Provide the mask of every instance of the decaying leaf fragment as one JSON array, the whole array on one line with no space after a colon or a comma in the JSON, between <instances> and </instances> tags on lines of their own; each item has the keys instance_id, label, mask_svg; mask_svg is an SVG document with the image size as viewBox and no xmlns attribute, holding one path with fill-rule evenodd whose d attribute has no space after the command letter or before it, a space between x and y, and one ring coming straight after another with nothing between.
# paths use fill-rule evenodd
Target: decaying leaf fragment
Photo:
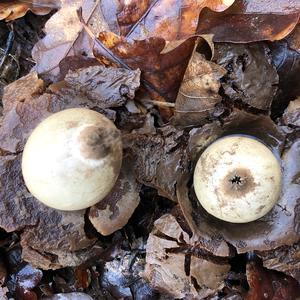
<instances>
[{"instance_id":1,"label":"decaying leaf fragment","mask_svg":"<svg viewBox=\"0 0 300 300\"><path fill-rule=\"evenodd\" d=\"M167 126L162 128L155 134L131 133L123 137L124 146L132 163L132 167L137 180L146 185L156 188L159 194L174 201L177 201L175 191L176 185L183 172L187 167L186 143L187 137L183 131L179 130L172 126Z\"/></svg>"},{"instance_id":2,"label":"decaying leaf fragment","mask_svg":"<svg viewBox=\"0 0 300 300\"><path fill-rule=\"evenodd\" d=\"M0 6L0 20L6 19L4 20L9 21L11 21L22 17L30 10L34 13L38 15L45 15L49 13L53 8L58 8L54 1L47 2L40 0L41 1L36 0L38 1L1 1Z\"/></svg>"},{"instance_id":3,"label":"decaying leaf fragment","mask_svg":"<svg viewBox=\"0 0 300 300\"><path fill-rule=\"evenodd\" d=\"M131 71L120 68L105 68L102 66L92 66L87 68L76 70L67 74L65 80L69 85L73 87L75 91L85 95L96 103L98 107L105 108L119 107L125 104L129 100L134 99L135 91L139 88L140 82L140 70Z\"/></svg>"},{"instance_id":4,"label":"decaying leaf fragment","mask_svg":"<svg viewBox=\"0 0 300 300\"><path fill-rule=\"evenodd\" d=\"M286 125L289 125L296 126L300 127L300 97L299 97L293 101L290 102L288 106L283 115L283 120Z\"/></svg>"},{"instance_id":5,"label":"decaying leaf fragment","mask_svg":"<svg viewBox=\"0 0 300 300\"><path fill-rule=\"evenodd\" d=\"M226 95L233 101L243 102L248 105L261 110L266 110L270 109L275 93L276 93L279 80L275 67L271 63L270 51L267 45L261 44L239 45L224 43L215 45L215 52L214 59L218 64L222 66L227 70L227 74L222 78L222 86Z\"/></svg>"},{"instance_id":6,"label":"decaying leaf fragment","mask_svg":"<svg viewBox=\"0 0 300 300\"><path fill-rule=\"evenodd\" d=\"M46 36L35 45L32 51L32 56L36 63L35 70L40 74L54 81L56 81L60 74L59 64L64 57L77 55L78 56L92 56L92 46L93 42L85 32L79 19L77 13L77 9L82 8L83 17L95 34L101 31L109 29L107 24L102 15L97 9L99 5L99 1L87 0L88 1L80 0L61 0L61 7L59 11L52 16L46 24L44 29Z\"/></svg>"},{"instance_id":7,"label":"decaying leaf fragment","mask_svg":"<svg viewBox=\"0 0 300 300\"><path fill-rule=\"evenodd\" d=\"M221 101L221 97L218 92L221 85L220 80L226 73L226 70L222 67L212 62L208 61L198 52L194 52L188 66L176 99L175 106L174 124L178 126L196 126L201 124L206 119L212 116L214 110L217 104Z\"/></svg>"},{"instance_id":8,"label":"decaying leaf fragment","mask_svg":"<svg viewBox=\"0 0 300 300\"><path fill-rule=\"evenodd\" d=\"M221 13L217 13L207 9L202 10L200 14L199 23L197 32L200 34L205 34L207 33L214 34L214 42L225 42L244 43L268 40L272 41L276 40L280 40L287 36L294 29L298 22L300 13L300 4L298 0L263 1L257 0L236 0L230 8Z\"/></svg>"},{"instance_id":9,"label":"decaying leaf fragment","mask_svg":"<svg viewBox=\"0 0 300 300\"><path fill-rule=\"evenodd\" d=\"M300 86L298 83L298 75L300 71L300 52L294 50L290 48L288 42L285 40L276 42L270 43L268 45L271 51L272 62L276 69L279 76L279 80L278 91L273 101L272 106L272 114L275 118L282 115L282 111L288 106L289 102L297 98L300 94Z\"/></svg>"},{"instance_id":10,"label":"decaying leaf fragment","mask_svg":"<svg viewBox=\"0 0 300 300\"><path fill-rule=\"evenodd\" d=\"M148 279L153 287L177 299L202 299L210 295L223 288L224 284L224 280L230 268L226 259L218 257L211 257L202 249L200 244L196 245L191 241L188 233L180 225L174 216L170 214L167 214L155 221L153 229L148 238L146 249L146 264L144 276Z\"/></svg>"},{"instance_id":11,"label":"decaying leaf fragment","mask_svg":"<svg viewBox=\"0 0 300 300\"><path fill-rule=\"evenodd\" d=\"M246 270L247 278L250 287L249 291L245 297L245 300L254 300L265 299L276 300L283 299L290 300L297 299L300 293L300 287L296 280L290 277L287 277L282 274L278 273L274 271L270 271L262 267L260 263L256 261L252 261L247 264Z\"/></svg>"},{"instance_id":12,"label":"decaying leaf fragment","mask_svg":"<svg viewBox=\"0 0 300 300\"><path fill-rule=\"evenodd\" d=\"M123 158L123 162L119 177L112 191L100 202L90 208L89 214L89 218L94 227L103 235L108 235L123 227L128 221L131 216L138 205L140 200L139 191L140 193L140 185L135 178L131 167L126 160L126 158Z\"/></svg>"},{"instance_id":13,"label":"decaying leaf fragment","mask_svg":"<svg viewBox=\"0 0 300 300\"><path fill-rule=\"evenodd\" d=\"M296 279L300 284L300 243L298 242L290 246L282 246L271 251L260 252L256 253L262 258L264 267L278 271L282 272Z\"/></svg>"},{"instance_id":14,"label":"decaying leaf fragment","mask_svg":"<svg viewBox=\"0 0 300 300\"><path fill-rule=\"evenodd\" d=\"M298 24L294 30L292 32L287 38L288 43L290 48L300 53L300 24Z\"/></svg>"},{"instance_id":15,"label":"decaying leaf fragment","mask_svg":"<svg viewBox=\"0 0 300 300\"><path fill-rule=\"evenodd\" d=\"M184 41L175 48L167 52L163 52L166 46L166 41L159 37L152 37L142 40L134 40L127 37L122 37L110 32L101 32L98 37L102 45L111 50L113 54L118 60L108 54L106 50L95 41L94 54L103 64L107 63L107 59L117 64L119 60L131 69L140 69L142 73L142 77L144 85L154 98L163 99L170 102L174 102L192 51L194 47L195 39L191 39Z\"/></svg>"}]
</instances>

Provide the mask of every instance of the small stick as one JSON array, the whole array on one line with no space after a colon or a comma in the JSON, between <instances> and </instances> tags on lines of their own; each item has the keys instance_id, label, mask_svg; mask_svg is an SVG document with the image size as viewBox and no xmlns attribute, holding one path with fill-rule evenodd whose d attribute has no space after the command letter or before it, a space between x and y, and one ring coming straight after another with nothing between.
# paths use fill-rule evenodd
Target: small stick
<instances>
[{"instance_id":1,"label":"small stick","mask_svg":"<svg viewBox=\"0 0 300 300\"><path fill-rule=\"evenodd\" d=\"M141 103L145 102L150 103L152 104L160 107L164 107L175 108L175 103L166 102L162 101L150 100L144 100L146 101L141 101Z\"/></svg>"}]
</instances>

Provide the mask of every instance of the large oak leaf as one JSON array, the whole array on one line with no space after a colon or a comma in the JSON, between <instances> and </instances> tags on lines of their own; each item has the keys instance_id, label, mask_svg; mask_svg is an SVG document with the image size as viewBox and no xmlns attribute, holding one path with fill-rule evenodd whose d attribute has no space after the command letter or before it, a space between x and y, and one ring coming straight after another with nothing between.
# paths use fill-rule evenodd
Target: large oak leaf
<instances>
[{"instance_id":1,"label":"large oak leaf","mask_svg":"<svg viewBox=\"0 0 300 300\"><path fill-rule=\"evenodd\" d=\"M237 43L250 42L265 40L280 40L289 34L295 27L299 21L300 9L300 0L294 0L269 1L251 0L237 0L230 8L222 13L217 13L207 9L202 10L199 20L199 24L197 32L200 34L214 34L214 41L219 42L233 42Z\"/></svg>"},{"instance_id":2,"label":"large oak leaf","mask_svg":"<svg viewBox=\"0 0 300 300\"><path fill-rule=\"evenodd\" d=\"M228 8L235 0L161 0L131 0L129 1L119 0L120 6L120 10L117 16L121 34L134 39L139 39L154 36L161 37L167 40L174 40L183 39L195 33L198 22L199 14L204 7L207 7L214 11L219 12Z\"/></svg>"}]
</instances>

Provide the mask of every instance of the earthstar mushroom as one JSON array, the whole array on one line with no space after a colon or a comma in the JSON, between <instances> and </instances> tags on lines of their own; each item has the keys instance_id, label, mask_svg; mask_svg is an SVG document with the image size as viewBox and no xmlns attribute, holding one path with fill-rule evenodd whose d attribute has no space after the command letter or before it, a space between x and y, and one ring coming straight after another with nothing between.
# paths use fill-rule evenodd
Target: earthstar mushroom
<instances>
[{"instance_id":1,"label":"earthstar mushroom","mask_svg":"<svg viewBox=\"0 0 300 300\"><path fill-rule=\"evenodd\" d=\"M244 223L253 221L260 218L269 212L276 203L280 195L281 189L281 170L280 163L270 149L258 140L253 138L241 135L235 135L222 138L211 144L201 155L196 165L194 173L194 189L197 197L204 209L212 215L222 220L234 223Z\"/></svg>"},{"instance_id":2,"label":"earthstar mushroom","mask_svg":"<svg viewBox=\"0 0 300 300\"><path fill-rule=\"evenodd\" d=\"M80 210L93 205L100 201L110 192L118 177L122 161L122 144L120 132L111 121L101 114L92 110L81 108L74 108L61 111L50 116L40 123L32 132L25 146L22 159L22 170L24 181L31 194L46 205L56 209L65 210Z\"/></svg>"}]
</instances>

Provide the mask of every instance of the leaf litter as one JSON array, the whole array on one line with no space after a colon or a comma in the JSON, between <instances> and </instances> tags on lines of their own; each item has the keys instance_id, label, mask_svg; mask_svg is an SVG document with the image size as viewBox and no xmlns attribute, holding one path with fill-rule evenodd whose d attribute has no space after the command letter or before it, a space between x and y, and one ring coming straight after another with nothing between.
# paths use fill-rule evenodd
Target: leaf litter
<instances>
[{"instance_id":1,"label":"leaf litter","mask_svg":"<svg viewBox=\"0 0 300 300\"><path fill-rule=\"evenodd\" d=\"M33 57L37 63L34 71L7 86L4 91L1 127L0 159L1 187L0 223L1 249L10 263L2 266L3 282L0 293L22 299L80 299L219 299L293 299L299 292L299 173L299 114L297 77L300 56L297 50L299 7L296 1L272 2L267 6L257 1L175 1L171 4L167 1L64 1L59 2L60 9L50 17L45 30L46 36L37 43L33 51ZM103 201L88 210L73 212L56 211L41 204L26 190L21 174L20 161L24 145L31 132L40 121L55 112L71 107L86 107L102 113L115 122L121 131L124 145L124 161L117 185ZM284 175L282 196L271 212L261 219L248 224L229 224L216 219L206 213L195 198L191 178L197 158L208 145L219 137L235 133L249 134L264 141L281 161ZM198 34L215 34L206 51L198 45ZM53 4L49 1L25 1L26 5ZM207 52L212 52L212 60L208 60Z\"/></svg>"}]
</instances>

